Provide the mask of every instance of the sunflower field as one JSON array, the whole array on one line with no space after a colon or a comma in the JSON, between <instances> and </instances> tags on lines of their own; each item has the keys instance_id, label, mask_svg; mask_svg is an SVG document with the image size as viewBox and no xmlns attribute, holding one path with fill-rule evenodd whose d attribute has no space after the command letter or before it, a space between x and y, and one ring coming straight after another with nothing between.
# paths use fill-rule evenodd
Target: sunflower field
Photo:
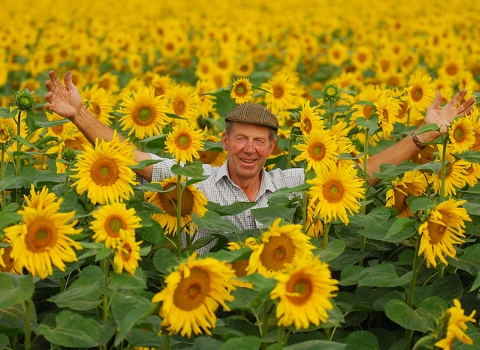
<instances>
[{"instance_id":1,"label":"sunflower field","mask_svg":"<svg viewBox=\"0 0 480 350\"><path fill-rule=\"evenodd\" d=\"M384 164L369 177L366 160L412 134L439 131L438 125L423 123L426 111L440 93L444 106L461 90L468 90L461 103L473 97L480 103L480 4L475 1L329 1L325 0L229 1L124 1L4 0L1 13L0 55L0 349L147 349L338 350L479 349L480 267L480 114L477 109L456 118L434 142L420 145L418 155L396 166ZM243 200L226 206L208 200L198 184L207 179L204 168L220 166L228 159L221 142L227 112L246 101L264 105L280 120L276 146L265 165L268 170L297 168L305 179L301 185L270 192L267 206ZM78 88L84 107L114 133L112 138L88 140L75 123L45 108L46 83L55 75L66 85ZM171 175L149 183L140 176L159 161L171 165ZM257 227L246 229L232 219L245 214ZM138 150L152 154L152 159L135 161Z\"/></svg>"}]
</instances>

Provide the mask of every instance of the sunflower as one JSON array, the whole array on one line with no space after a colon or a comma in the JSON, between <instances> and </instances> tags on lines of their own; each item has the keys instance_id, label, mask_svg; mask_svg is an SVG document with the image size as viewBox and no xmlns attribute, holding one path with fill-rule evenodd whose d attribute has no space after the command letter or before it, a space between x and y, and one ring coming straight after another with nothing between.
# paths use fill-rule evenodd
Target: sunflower
<instances>
[{"instance_id":1,"label":"sunflower","mask_svg":"<svg viewBox=\"0 0 480 350\"><path fill-rule=\"evenodd\" d=\"M196 84L195 92L197 95L197 107L199 115L203 117L208 117L211 112L215 111L216 96L208 94L206 93L212 92L216 90L215 84L210 80L198 80Z\"/></svg>"},{"instance_id":2,"label":"sunflower","mask_svg":"<svg viewBox=\"0 0 480 350\"><path fill-rule=\"evenodd\" d=\"M101 88L97 85L93 85L91 88L87 88L82 94L82 99L86 109L90 111L100 122L108 126L112 124L111 118L112 118L111 112L113 112L113 105L105 89Z\"/></svg>"},{"instance_id":3,"label":"sunflower","mask_svg":"<svg viewBox=\"0 0 480 350\"><path fill-rule=\"evenodd\" d=\"M203 141L203 135L201 130L196 130L195 125L182 120L173 129L166 137L165 146L165 150L174 156L179 164L180 162L184 163L191 162L195 159L199 158L198 152L203 149L204 142Z\"/></svg>"},{"instance_id":4,"label":"sunflower","mask_svg":"<svg viewBox=\"0 0 480 350\"><path fill-rule=\"evenodd\" d=\"M381 128L383 132L383 137L386 138L390 137L392 130L393 132L395 117L398 115L400 107L397 100L393 98L388 96L383 95L374 103L378 117L378 124Z\"/></svg>"},{"instance_id":5,"label":"sunflower","mask_svg":"<svg viewBox=\"0 0 480 350\"><path fill-rule=\"evenodd\" d=\"M48 207L52 209L56 206L55 211L58 211L60 207L61 201L57 202L58 198L53 192L49 192L49 190L45 185L41 191L36 192L33 184L31 184L30 195L30 199L28 196L24 195L25 204L24 205L31 208L36 208L43 204L44 207Z\"/></svg>"},{"instance_id":6,"label":"sunflower","mask_svg":"<svg viewBox=\"0 0 480 350\"><path fill-rule=\"evenodd\" d=\"M331 273L326 263L322 262L317 257L313 259L305 259L297 265L289 265L288 270L284 273L279 273L274 277L278 282L276 286L270 294L272 300L279 299L276 311L276 316L278 319L278 325L287 327L294 324L296 329L307 329L311 323L319 326L320 322L326 323L329 316L327 310L333 309L333 306L329 299L335 296L334 292L338 290L338 281L331 278Z\"/></svg>"},{"instance_id":7,"label":"sunflower","mask_svg":"<svg viewBox=\"0 0 480 350\"><path fill-rule=\"evenodd\" d=\"M7 145L7 146L13 142L15 134L12 124L7 122L9 120L7 119L0 118L0 145L3 146Z\"/></svg>"},{"instance_id":8,"label":"sunflower","mask_svg":"<svg viewBox=\"0 0 480 350\"><path fill-rule=\"evenodd\" d=\"M67 213L59 213L57 205L44 206L41 199L39 205L35 208L25 207L17 213L22 214L22 223L3 229L7 238L11 243L12 249L10 255L17 265L20 270L24 267L35 276L39 276L43 279L53 274L52 264L64 272L66 268L65 262L70 262L77 261L77 257L74 249L79 250L83 248L69 236L78 234L83 230L74 228L77 222L72 220L75 215L75 211Z\"/></svg>"},{"instance_id":9,"label":"sunflower","mask_svg":"<svg viewBox=\"0 0 480 350\"><path fill-rule=\"evenodd\" d=\"M307 160L307 170L314 169L317 174L328 170L328 168L334 164L334 160L337 155L337 146L328 130L321 129L314 131L308 135L304 136L304 143L295 145L294 148L302 152L293 160L298 161Z\"/></svg>"},{"instance_id":10,"label":"sunflower","mask_svg":"<svg viewBox=\"0 0 480 350\"><path fill-rule=\"evenodd\" d=\"M469 148L471 149L469 150L480 151L480 115L478 111L478 109L474 109L474 111L469 114L466 118L471 121L472 125L473 125L475 141L473 145Z\"/></svg>"},{"instance_id":11,"label":"sunflower","mask_svg":"<svg viewBox=\"0 0 480 350\"><path fill-rule=\"evenodd\" d=\"M246 102L250 102L252 99L252 85L248 78L238 78L240 79L235 80L232 84L230 96L237 104L241 104Z\"/></svg>"},{"instance_id":12,"label":"sunflower","mask_svg":"<svg viewBox=\"0 0 480 350\"><path fill-rule=\"evenodd\" d=\"M435 343L435 346L444 349L452 350L453 342L455 338L464 343L469 345L473 345L473 341L465 332L468 328L466 322L470 322L475 323L476 321L473 317L475 316L476 310L473 310L469 316L465 315L460 302L458 299L453 299L454 306L446 310L446 315L448 316L448 320L445 339L444 338Z\"/></svg>"},{"instance_id":13,"label":"sunflower","mask_svg":"<svg viewBox=\"0 0 480 350\"><path fill-rule=\"evenodd\" d=\"M91 223L90 227L95 233L92 238L97 242L105 242L106 248L115 248L121 239L121 231L134 237L135 237L135 229L141 227L141 219L136 214L136 212L134 208L127 209L125 203L112 202L114 203L104 205L92 214L94 219Z\"/></svg>"},{"instance_id":14,"label":"sunflower","mask_svg":"<svg viewBox=\"0 0 480 350\"><path fill-rule=\"evenodd\" d=\"M152 79L150 84L154 89L154 95L155 97L160 96L165 96L167 100L168 99L169 99L175 85L175 83L173 79L168 75L163 75L165 76L156 76Z\"/></svg>"},{"instance_id":15,"label":"sunflower","mask_svg":"<svg viewBox=\"0 0 480 350\"><path fill-rule=\"evenodd\" d=\"M471 165L465 170L467 171L467 175L465 176L465 180L467 184L471 187L473 187L477 184L479 179L480 179L480 164L476 163L468 163Z\"/></svg>"},{"instance_id":16,"label":"sunflower","mask_svg":"<svg viewBox=\"0 0 480 350\"><path fill-rule=\"evenodd\" d=\"M324 235L324 229L322 221L316 216L314 208L317 206L317 203L313 203L310 198L307 205L307 208L306 233L310 236L316 237L317 238Z\"/></svg>"},{"instance_id":17,"label":"sunflower","mask_svg":"<svg viewBox=\"0 0 480 350\"><path fill-rule=\"evenodd\" d=\"M335 41L330 47L328 50L328 63L329 63L337 67L340 67L348 58L348 49L346 45L345 45L339 41Z\"/></svg>"},{"instance_id":18,"label":"sunflower","mask_svg":"<svg viewBox=\"0 0 480 350\"><path fill-rule=\"evenodd\" d=\"M115 253L113 263L115 272L120 274L124 270L133 275L138 267L138 261L141 260L140 255L140 246L142 241L135 242L135 236L126 231L120 230L120 238L115 247Z\"/></svg>"},{"instance_id":19,"label":"sunflower","mask_svg":"<svg viewBox=\"0 0 480 350\"><path fill-rule=\"evenodd\" d=\"M428 106L432 103L435 96L434 84L431 82L431 78L428 74L417 71L412 77L409 82L409 86L404 90L408 93L407 100L408 108L417 111L422 112L426 110Z\"/></svg>"},{"instance_id":20,"label":"sunflower","mask_svg":"<svg viewBox=\"0 0 480 350\"><path fill-rule=\"evenodd\" d=\"M189 86L176 85L173 89L171 96L170 104L169 108L169 112L189 121L189 122L196 125L196 120L198 116L197 103L198 105L198 97L196 93L194 87Z\"/></svg>"},{"instance_id":21,"label":"sunflower","mask_svg":"<svg viewBox=\"0 0 480 350\"><path fill-rule=\"evenodd\" d=\"M434 145L426 145L426 147L420 151L417 155L412 158L412 162L413 162L417 164L426 164L434 160L435 158L435 152L437 152L438 148Z\"/></svg>"},{"instance_id":22,"label":"sunflower","mask_svg":"<svg viewBox=\"0 0 480 350\"><path fill-rule=\"evenodd\" d=\"M74 134L79 131L74 124L70 122L66 123L52 126L47 129L46 136L52 136L57 138L61 142L70 138ZM64 120L66 119L55 113L47 113L46 114L48 121L57 121Z\"/></svg>"},{"instance_id":23,"label":"sunflower","mask_svg":"<svg viewBox=\"0 0 480 350\"><path fill-rule=\"evenodd\" d=\"M89 146L85 150L78 158L75 169L78 173L70 177L77 179L73 185L76 189L77 193L81 195L86 191L93 204L98 203L102 205L111 202L118 201L119 198L128 199L133 193L132 185L136 185L136 174L128 167L136 164L132 150L132 146L127 143L127 141L120 142L115 131L111 142L103 140L100 143L97 138L94 147Z\"/></svg>"},{"instance_id":24,"label":"sunflower","mask_svg":"<svg viewBox=\"0 0 480 350\"><path fill-rule=\"evenodd\" d=\"M410 171L405 173L401 181L397 180L392 181L391 187L386 194L386 207L392 207L397 210L397 217L409 217L414 214L410 211L410 207L407 201L408 196L411 195L417 197L424 195L428 185L425 176L420 171Z\"/></svg>"},{"instance_id":25,"label":"sunflower","mask_svg":"<svg viewBox=\"0 0 480 350\"><path fill-rule=\"evenodd\" d=\"M262 233L261 243L252 247L253 252L250 257L248 266L246 270L249 275L257 272L266 277L270 278L286 268L288 264L292 263L296 265L303 259L314 256L311 251L315 248L310 242L310 237L303 233L301 225L291 224L280 226L281 218L277 218L268 230Z\"/></svg>"},{"instance_id":26,"label":"sunflower","mask_svg":"<svg viewBox=\"0 0 480 350\"><path fill-rule=\"evenodd\" d=\"M120 105L121 108L119 112L125 114L120 120L121 125L123 126L122 130L126 131L129 130L128 135L134 134L137 138L142 139L153 136L160 133L162 129L167 123L166 113L167 109L164 97L162 96L156 96L153 88L144 87L133 94L133 98L127 97L124 98Z\"/></svg>"},{"instance_id":27,"label":"sunflower","mask_svg":"<svg viewBox=\"0 0 480 350\"><path fill-rule=\"evenodd\" d=\"M159 183L167 193L146 191L145 196L146 201L155 205L163 211L163 214L152 214L151 217L159 223L164 228L165 234L175 234L177 231L177 205L178 201L177 180L176 176ZM207 210L206 208L207 202L205 195L192 185L182 188L183 191L181 201L181 223L182 227L186 225L185 230L190 233L193 233L192 214L196 213L199 217L203 217Z\"/></svg>"},{"instance_id":28,"label":"sunflower","mask_svg":"<svg viewBox=\"0 0 480 350\"><path fill-rule=\"evenodd\" d=\"M373 51L371 47L372 46L363 45L356 47L354 52L353 53L352 58L352 62L353 64L358 70L363 71L367 70L372 67L372 66L374 59Z\"/></svg>"},{"instance_id":29,"label":"sunflower","mask_svg":"<svg viewBox=\"0 0 480 350\"><path fill-rule=\"evenodd\" d=\"M204 164L208 164L212 166L219 166L223 165L227 158L227 154L223 151L211 150L198 151L199 156L199 160ZM207 130L205 130L205 135L206 141L216 142L216 143L220 141L220 138L216 137L215 135L211 135L207 134Z\"/></svg>"},{"instance_id":30,"label":"sunflower","mask_svg":"<svg viewBox=\"0 0 480 350\"><path fill-rule=\"evenodd\" d=\"M461 117L456 119L449 127L449 138L450 142L448 145L448 152L453 153L461 153L468 150L475 144L476 140L473 123L472 125L470 119Z\"/></svg>"},{"instance_id":31,"label":"sunflower","mask_svg":"<svg viewBox=\"0 0 480 350\"><path fill-rule=\"evenodd\" d=\"M456 252L454 245L463 243L465 241L460 237L464 237L465 221L471 221L466 209L459 207L467 201L461 200L450 199L441 203L429 212L427 220L420 225L419 232L421 240L418 255L423 253L428 267L432 266L437 267L437 258L446 265L449 265L444 256L455 258Z\"/></svg>"},{"instance_id":32,"label":"sunflower","mask_svg":"<svg viewBox=\"0 0 480 350\"><path fill-rule=\"evenodd\" d=\"M0 248L0 272L7 272L11 273L22 274L22 268L19 267L17 262L13 260L12 256L11 258L12 247L11 245L4 248ZM3 243L10 243L8 239L4 239Z\"/></svg>"},{"instance_id":33,"label":"sunflower","mask_svg":"<svg viewBox=\"0 0 480 350\"><path fill-rule=\"evenodd\" d=\"M457 190L463 188L466 183L465 177L468 176L468 169L471 164L463 159L456 160L452 155L447 152L446 155L446 160L445 191L445 195L450 196L456 194ZM442 169L436 174L428 174L428 182L433 185L434 193L440 193L442 186ZM442 156L443 152L442 153L443 145L437 145L439 152L440 157Z\"/></svg>"},{"instance_id":34,"label":"sunflower","mask_svg":"<svg viewBox=\"0 0 480 350\"><path fill-rule=\"evenodd\" d=\"M338 165L332 167L327 171L317 174L317 177L306 182L312 185L309 190L309 195L315 203L316 200L318 204L315 209L315 215L319 214L320 218L326 223L338 218L348 225L349 220L347 216L347 210L352 214L360 210L360 205L359 200L364 198L365 189L363 187L364 181L356 176L353 168L340 162Z\"/></svg>"},{"instance_id":35,"label":"sunflower","mask_svg":"<svg viewBox=\"0 0 480 350\"><path fill-rule=\"evenodd\" d=\"M194 252L186 262L182 262L165 280L166 287L152 298L153 303L163 302L159 314L162 319L161 325L166 327L170 334L176 334L180 332L182 336L191 337L192 333L199 334L203 331L211 335L210 329L216 327L216 319L215 312L220 304L225 310L230 311L225 301L233 301L234 297L230 293L235 288L229 281L235 277L233 270L225 263L212 258L196 259L198 253Z\"/></svg>"},{"instance_id":36,"label":"sunflower","mask_svg":"<svg viewBox=\"0 0 480 350\"><path fill-rule=\"evenodd\" d=\"M303 135L310 135L310 133L319 130L324 129L324 123L319 114L317 110L319 106L311 107L309 99L303 103L302 108L300 112L300 121L292 125L299 127Z\"/></svg>"},{"instance_id":37,"label":"sunflower","mask_svg":"<svg viewBox=\"0 0 480 350\"><path fill-rule=\"evenodd\" d=\"M268 82L261 85L261 88L269 92L265 96L266 107L273 113L277 113L284 110L296 107L298 98L298 90L296 85L291 81L295 79L289 74L280 72L271 78Z\"/></svg>"},{"instance_id":38,"label":"sunflower","mask_svg":"<svg viewBox=\"0 0 480 350\"><path fill-rule=\"evenodd\" d=\"M247 274L246 267L247 269L249 260L245 259L241 260L237 260L231 263L226 264L234 270L235 275L237 278L246 276ZM243 287L253 289L253 283L240 281L234 278L231 281L232 284L237 287ZM228 249L231 251L238 250L242 248L237 242L228 242ZM244 247L247 247L247 245L243 244Z\"/></svg>"}]
</instances>

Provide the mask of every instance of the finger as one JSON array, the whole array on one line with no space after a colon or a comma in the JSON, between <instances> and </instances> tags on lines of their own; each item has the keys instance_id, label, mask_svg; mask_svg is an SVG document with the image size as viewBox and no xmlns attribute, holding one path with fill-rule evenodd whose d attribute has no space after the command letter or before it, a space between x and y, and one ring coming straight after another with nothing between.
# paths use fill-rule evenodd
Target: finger
<instances>
[{"instance_id":1,"label":"finger","mask_svg":"<svg viewBox=\"0 0 480 350\"><path fill-rule=\"evenodd\" d=\"M430 107L428 108L432 108L436 109L440 107L442 100L442 98L440 92L437 91L436 94L435 98Z\"/></svg>"},{"instance_id":2,"label":"finger","mask_svg":"<svg viewBox=\"0 0 480 350\"><path fill-rule=\"evenodd\" d=\"M44 97L48 102L50 99L53 95L53 94L52 92L48 92L44 94Z\"/></svg>"},{"instance_id":3,"label":"finger","mask_svg":"<svg viewBox=\"0 0 480 350\"><path fill-rule=\"evenodd\" d=\"M448 104L452 105L454 107L462 100L467 93L467 90L464 89L454 96L454 97Z\"/></svg>"},{"instance_id":4,"label":"finger","mask_svg":"<svg viewBox=\"0 0 480 350\"><path fill-rule=\"evenodd\" d=\"M72 75L71 71L69 71L65 74L64 78L65 84L67 88L71 90L76 88L77 87L73 84Z\"/></svg>"},{"instance_id":5,"label":"finger","mask_svg":"<svg viewBox=\"0 0 480 350\"><path fill-rule=\"evenodd\" d=\"M60 80L56 74L55 71L51 70L49 72L50 79L54 87L61 86L62 84Z\"/></svg>"},{"instance_id":6,"label":"finger","mask_svg":"<svg viewBox=\"0 0 480 350\"><path fill-rule=\"evenodd\" d=\"M47 80L46 83L47 92L48 90L49 92L53 90L54 87L52 82L49 80Z\"/></svg>"},{"instance_id":7,"label":"finger","mask_svg":"<svg viewBox=\"0 0 480 350\"><path fill-rule=\"evenodd\" d=\"M475 102L475 98L470 98L470 99L466 101L456 109L458 115L465 115L466 110L473 106L474 106Z\"/></svg>"}]
</instances>

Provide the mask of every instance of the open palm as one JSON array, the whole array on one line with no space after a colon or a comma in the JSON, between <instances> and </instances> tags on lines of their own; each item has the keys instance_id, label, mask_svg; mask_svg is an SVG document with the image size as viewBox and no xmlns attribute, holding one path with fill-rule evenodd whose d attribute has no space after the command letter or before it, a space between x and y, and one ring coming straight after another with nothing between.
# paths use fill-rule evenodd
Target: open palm
<instances>
[{"instance_id":1,"label":"open palm","mask_svg":"<svg viewBox=\"0 0 480 350\"><path fill-rule=\"evenodd\" d=\"M71 72L67 72L64 77L65 85L62 84L54 71L50 71L49 73L51 80L46 82L47 92L44 97L48 102L44 107L60 115L70 119L76 116L82 104L82 99L78 89L73 83Z\"/></svg>"}]
</instances>

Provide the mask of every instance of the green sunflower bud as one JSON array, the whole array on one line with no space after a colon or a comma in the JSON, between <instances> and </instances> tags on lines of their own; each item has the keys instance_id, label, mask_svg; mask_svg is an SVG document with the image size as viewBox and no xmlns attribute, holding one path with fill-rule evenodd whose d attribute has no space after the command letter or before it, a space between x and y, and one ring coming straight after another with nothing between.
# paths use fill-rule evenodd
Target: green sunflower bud
<instances>
[{"instance_id":1,"label":"green sunflower bud","mask_svg":"<svg viewBox=\"0 0 480 350\"><path fill-rule=\"evenodd\" d=\"M15 96L12 102L15 106L16 106L21 110L27 111L32 109L35 103L33 95L33 90L32 92L27 89L22 90L24 91L17 91L15 92Z\"/></svg>"},{"instance_id":2,"label":"green sunflower bud","mask_svg":"<svg viewBox=\"0 0 480 350\"><path fill-rule=\"evenodd\" d=\"M330 101L334 102L338 100L340 97L340 90L338 86L338 85L331 83L329 84L325 84L325 86L323 88L324 97L325 101Z\"/></svg>"},{"instance_id":3,"label":"green sunflower bud","mask_svg":"<svg viewBox=\"0 0 480 350\"><path fill-rule=\"evenodd\" d=\"M74 149L70 148L66 148L63 152L62 155L62 159L63 159L68 162L73 162L76 158L76 153Z\"/></svg>"}]
</instances>

